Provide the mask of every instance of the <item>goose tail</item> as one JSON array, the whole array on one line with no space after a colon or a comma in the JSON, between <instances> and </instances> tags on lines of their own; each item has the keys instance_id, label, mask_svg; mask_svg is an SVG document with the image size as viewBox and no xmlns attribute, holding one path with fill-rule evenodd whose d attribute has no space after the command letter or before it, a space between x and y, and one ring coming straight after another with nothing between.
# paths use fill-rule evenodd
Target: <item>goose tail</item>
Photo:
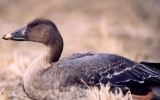
<instances>
[{"instance_id":1,"label":"goose tail","mask_svg":"<svg viewBox=\"0 0 160 100\"><path fill-rule=\"evenodd\" d=\"M152 100L160 100L160 84L156 84L157 85L154 85L150 87L153 93L153 96ZM148 62L140 62L140 64L142 64L156 69L159 70L160 73L160 63ZM157 79L152 80L157 82L158 81L158 83L160 83L160 79L159 81L160 77L159 75L158 78L159 78L157 81Z\"/></svg>"},{"instance_id":2,"label":"goose tail","mask_svg":"<svg viewBox=\"0 0 160 100\"><path fill-rule=\"evenodd\" d=\"M144 65L152 67L160 70L160 63L150 62L146 62L142 61L141 63L140 61L140 64L144 64Z\"/></svg>"}]
</instances>

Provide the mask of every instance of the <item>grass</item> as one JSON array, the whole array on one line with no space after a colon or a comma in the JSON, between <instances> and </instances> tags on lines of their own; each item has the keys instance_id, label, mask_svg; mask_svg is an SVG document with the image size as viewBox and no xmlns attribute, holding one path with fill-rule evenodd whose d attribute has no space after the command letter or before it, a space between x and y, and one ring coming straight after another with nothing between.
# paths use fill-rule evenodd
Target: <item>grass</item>
<instances>
[{"instance_id":1,"label":"grass","mask_svg":"<svg viewBox=\"0 0 160 100\"><path fill-rule=\"evenodd\" d=\"M120 89L116 90L115 93L114 93L108 90L110 90L110 87L108 83L106 86L102 84L101 83L100 88L99 90L97 87L90 87L88 91L87 90L89 100L132 100L131 94L128 92L125 96Z\"/></svg>"},{"instance_id":2,"label":"grass","mask_svg":"<svg viewBox=\"0 0 160 100\"><path fill-rule=\"evenodd\" d=\"M8 92L4 89L6 88L2 88L0 91L0 100L8 100Z\"/></svg>"}]
</instances>

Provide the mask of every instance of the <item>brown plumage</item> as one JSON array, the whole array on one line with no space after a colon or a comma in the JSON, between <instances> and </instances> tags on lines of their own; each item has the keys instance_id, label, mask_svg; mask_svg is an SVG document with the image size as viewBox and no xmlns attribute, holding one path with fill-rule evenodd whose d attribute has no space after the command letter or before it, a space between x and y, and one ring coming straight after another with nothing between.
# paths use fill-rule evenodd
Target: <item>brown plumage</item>
<instances>
[{"instance_id":1,"label":"brown plumage","mask_svg":"<svg viewBox=\"0 0 160 100\"><path fill-rule=\"evenodd\" d=\"M152 91L154 96L155 97L160 98L160 91L154 88L160 89L160 68L156 66L159 63L139 63L135 62L123 57L114 54L98 53L74 54L67 58L59 59L61 55L63 48L63 40L56 26L52 21L42 18L38 18L28 23L26 27L24 27L10 34L4 35L3 39L9 40L24 41L30 41L42 43L46 46L46 51L27 68L23 76L23 81L24 89L27 94L30 98L37 99L41 99L45 96L51 98L49 94L54 94L55 88L74 86L78 86L85 89L84 83L83 85L82 79L88 86L97 86L101 83L106 84L110 82L111 88L120 87L124 93L130 90L132 94L141 95L145 95Z\"/></svg>"}]
</instances>

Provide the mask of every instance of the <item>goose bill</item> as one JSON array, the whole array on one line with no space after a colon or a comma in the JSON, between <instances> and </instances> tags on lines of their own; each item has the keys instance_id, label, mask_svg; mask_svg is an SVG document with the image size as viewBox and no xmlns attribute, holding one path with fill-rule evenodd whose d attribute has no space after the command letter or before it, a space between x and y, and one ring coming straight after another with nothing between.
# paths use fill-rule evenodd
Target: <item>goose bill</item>
<instances>
[{"instance_id":1,"label":"goose bill","mask_svg":"<svg viewBox=\"0 0 160 100\"><path fill-rule=\"evenodd\" d=\"M26 31L26 27L24 27L10 34L3 35L2 39L6 40L10 40L21 41L25 41L26 39L25 33Z\"/></svg>"}]
</instances>

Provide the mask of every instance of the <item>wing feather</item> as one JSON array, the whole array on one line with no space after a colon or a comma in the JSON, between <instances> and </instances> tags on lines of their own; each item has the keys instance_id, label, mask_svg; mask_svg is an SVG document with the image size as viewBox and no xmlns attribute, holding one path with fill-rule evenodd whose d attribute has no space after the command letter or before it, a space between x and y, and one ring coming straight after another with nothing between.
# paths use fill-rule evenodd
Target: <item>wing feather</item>
<instances>
[{"instance_id":1,"label":"wing feather","mask_svg":"<svg viewBox=\"0 0 160 100\"><path fill-rule=\"evenodd\" d=\"M69 58L59 61L57 65L57 70L59 66L60 67L63 69L61 70L65 69L68 74L68 77L76 77L70 79L76 79L77 83L78 82L82 79L86 84L91 85L98 85L101 83L106 84L110 83L113 85L121 85L131 87L139 86L143 86L144 84L149 85L155 84L153 83L155 82L159 82L160 84L160 69L158 69L145 65L141 63L137 63L128 59L117 55L111 54L97 54L90 53L82 55L80 54L74 55Z\"/></svg>"}]
</instances>

